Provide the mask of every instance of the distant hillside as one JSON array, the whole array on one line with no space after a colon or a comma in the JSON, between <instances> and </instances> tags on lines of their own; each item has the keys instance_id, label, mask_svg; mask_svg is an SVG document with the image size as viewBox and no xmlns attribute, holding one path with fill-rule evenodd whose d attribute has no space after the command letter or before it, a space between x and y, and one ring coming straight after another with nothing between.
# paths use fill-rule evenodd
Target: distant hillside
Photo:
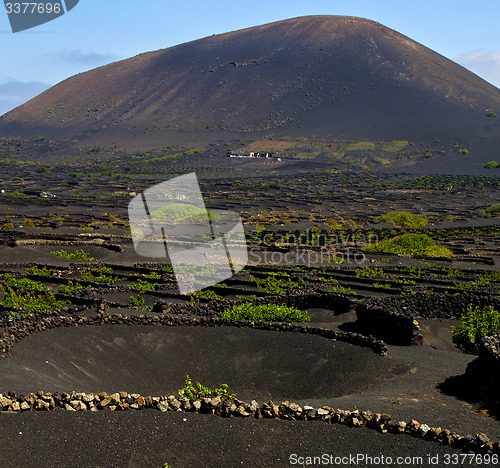
<instances>
[{"instance_id":1,"label":"distant hillside","mask_svg":"<svg viewBox=\"0 0 500 468\"><path fill-rule=\"evenodd\" d=\"M154 141L160 144L170 144L185 140L207 143L219 139L254 139L273 134L277 138L285 136L354 140L466 141L484 146L490 151L495 147L500 128L498 122L485 116L491 110L500 112L500 91L466 69L391 29L367 19L336 16L311 16L292 19L209 37L167 49L146 53L71 77L0 118L0 136L43 136L86 140L141 144Z\"/></svg>"}]
</instances>

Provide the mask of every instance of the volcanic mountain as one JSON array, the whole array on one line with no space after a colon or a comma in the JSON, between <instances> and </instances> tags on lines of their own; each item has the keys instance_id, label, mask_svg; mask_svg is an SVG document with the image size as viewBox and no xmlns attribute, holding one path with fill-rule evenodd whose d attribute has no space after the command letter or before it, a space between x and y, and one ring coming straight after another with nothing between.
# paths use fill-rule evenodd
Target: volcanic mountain
<instances>
[{"instance_id":1,"label":"volcanic mountain","mask_svg":"<svg viewBox=\"0 0 500 468\"><path fill-rule=\"evenodd\" d=\"M500 90L464 68L403 35L378 23L361 18L337 16L310 16L287 20L205 38L166 49L146 53L71 77L0 118L0 136L44 136L54 138L72 138L114 141L159 141L168 144L187 138L206 143L219 139L243 138L247 140L273 134L275 138L286 136L292 138L315 135L317 139L388 140L480 142L498 145L498 120L485 117L489 111L500 111Z\"/></svg>"}]
</instances>

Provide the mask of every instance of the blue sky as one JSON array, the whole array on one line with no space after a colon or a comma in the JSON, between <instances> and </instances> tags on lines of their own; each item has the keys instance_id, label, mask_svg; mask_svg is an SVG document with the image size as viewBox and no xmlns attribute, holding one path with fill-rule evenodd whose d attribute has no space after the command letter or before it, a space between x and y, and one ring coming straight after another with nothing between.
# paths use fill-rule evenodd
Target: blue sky
<instances>
[{"instance_id":1,"label":"blue sky","mask_svg":"<svg viewBox=\"0 0 500 468\"><path fill-rule=\"evenodd\" d=\"M33 97L49 87L72 75L143 52L160 49L207 36L298 16L320 14L357 16L372 19L398 31L468 68L500 88L500 41L498 33L498 21L500 17L500 3L496 0L478 0L474 3L462 0L419 0L307 0L255 0L248 2L237 0L170 1L162 0L135 1L129 0L80 0L79 4L64 16L36 28L15 34L11 32L6 12L0 7L0 33L2 66L0 70L0 115Z\"/></svg>"}]
</instances>

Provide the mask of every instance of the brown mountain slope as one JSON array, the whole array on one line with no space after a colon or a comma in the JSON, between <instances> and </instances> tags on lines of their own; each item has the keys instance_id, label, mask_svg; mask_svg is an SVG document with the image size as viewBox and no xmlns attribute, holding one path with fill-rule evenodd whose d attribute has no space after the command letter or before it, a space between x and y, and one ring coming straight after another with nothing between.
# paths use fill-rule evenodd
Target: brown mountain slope
<instances>
[{"instance_id":1,"label":"brown mountain slope","mask_svg":"<svg viewBox=\"0 0 500 468\"><path fill-rule=\"evenodd\" d=\"M494 140L494 123L485 117L487 110L500 110L500 91L464 68L389 28L365 19L335 16L312 16L293 19L209 37L167 49L143 54L71 77L0 118L0 135L43 135L51 137L76 137L91 133L96 141L107 138L158 140L168 143L183 135L207 142L220 138L246 138L272 134L291 137L315 135L333 139L376 139L433 140L437 138L461 141Z\"/></svg>"}]
</instances>

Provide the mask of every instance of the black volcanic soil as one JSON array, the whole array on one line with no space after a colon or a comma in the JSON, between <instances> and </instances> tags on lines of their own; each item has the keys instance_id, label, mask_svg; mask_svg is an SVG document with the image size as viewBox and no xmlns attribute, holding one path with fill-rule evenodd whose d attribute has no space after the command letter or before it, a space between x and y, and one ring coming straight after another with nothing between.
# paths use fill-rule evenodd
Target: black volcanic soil
<instances>
[{"instance_id":1,"label":"black volcanic soil","mask_svg":"<svg viewBox=\"0 0 500 468\"><path fill-rule=\"evenodd\" d=\"M9 414L1 415L3 449L0 453L0 464L4 466L31 468L59 466L63 467L112 468L126 466L132 468L158 468L168 463L175 468L240 467L290 467L289 458L292 453L301 456L320 456L324 453L345 457L354 454L412 457L423 457L426 463L428 453L440 456L442 461L445 454L457 454L455 450L408 436L384 434L365 429L354 429L339 425L326 425L322 423L278 420L226 419L190 413L163 413L147 410L137 413L71 413ZM413 468L422 468L428 464L413 464ZM343 468L348 465L336 464Z\"/></svg>"},{"instance_id":2,"label":"black volcanic soil","mask_svg":"<svg viewBox=\"0 0 500 468\"><path fill-rule=\"evenodd\" d=\"M179 143L212 143L218 139L229 140L236 138L254 140L266 135L291 138L304 137L351 140L391 140L467 142L489 151L497 144L498 123L486 117L487 111L500 109L500 91L464 68L385 26L365 19L339 16L312 16L292 19L202 39L167 49L146 53L69 78L34 99L0 118L0 135L5 136L39 136L77 138L81 143L144 147L158 147Z\"/></svg>"},{"instance_id":3,"label":"black volcanic soil","mask_svg":"<svg viewBox=\"0 0 500 468\"><path fill-rule=\"evenodd\" d=\"M186 374L210 387L215 387L224 382L242 399L254 399L266 401L272 398L293 401L301 399L336 397L350 393L355 393L409 370L405 364L381 357L369 349L297 333L276 333L265 331L225 328L197 328L129 326L110 326L63 328L33 335L21 341L14 349L8 359L0 361L0 373L3 377L1 386L23 394L39 390L63 392L71 387L89 393L98 388L111 394L126 389L131 393L147 395L175 394L184 382Z\"/></svg>"}]
</instances>

